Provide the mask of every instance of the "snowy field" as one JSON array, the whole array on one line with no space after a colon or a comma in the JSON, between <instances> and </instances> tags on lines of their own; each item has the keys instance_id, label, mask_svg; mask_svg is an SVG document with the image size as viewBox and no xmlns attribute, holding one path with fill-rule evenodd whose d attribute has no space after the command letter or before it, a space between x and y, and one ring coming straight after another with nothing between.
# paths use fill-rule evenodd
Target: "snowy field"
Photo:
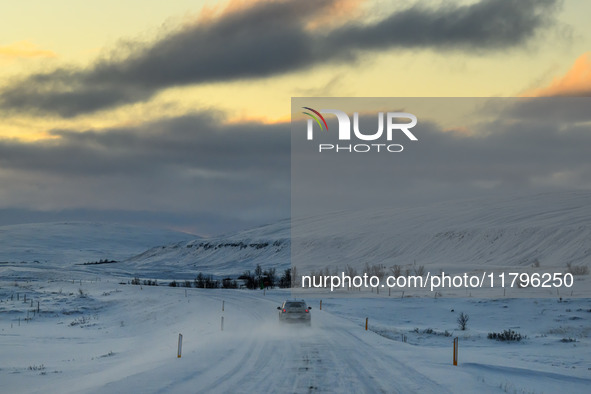
<instances>
[{"instance_id":1,"label":"snowy field","mask_svg":"<svg viewBox=\"0 0 591 394\"><path fill-rule=\"evenodd\" d=\"M290 294L286 291L214 290L129 285L113 276L63 278L55 271L38 280L20 278L0 281L0 392L5 393L225 392L232 393L272 392L430 393L461 392L503 393L588 393L591 386L591 300L585 299L442 299L391 296L323 299L321 311L319 299L307 299L312 309L312 328L278 324L276 307ZM505 342L487 339L488 332L500 332L509 328L527 337L518 342ZM452 339L457 336L459 340L459 365L452 366ZM456 319L460 311L470 316L465 332L458 330ZM178 334L183 333L182 358L177 357ZM369 331L364 330L367 317Z\"/></svg>"},{"instance_id":2,"label":"snowy field","mask_svg":"<svg viewBox=\"0 0 591 394\"><path fill-rule=\"evenodd\" d=\"M297 259L317 262L315 269L343 268L343 262L378 262L390 269L399 264L403 270L414 268L414 262L435 274L444 266L462 273L504 268L518 272L565 272L567 264L588 270L591 253L591 192L573 192L502 200L497 202L477 201L445 204L413 210L377 212L372 223L362 221L362 214L354 211L349 217L329 215L301 222L305 237L294 239L289 220L237 233L204 239L178 232L126 226L85 223L30 224L0 227L0 393L446 393L591 393L591 274L576 275L573 288L547 289L528 287L426 291L374 289L328 291L321 289L297 290L312 307L312 327L280 326L276 308L292 294L287 290L233 290L168 287L169 281L192 281L200 271L217 279L234 278L260 264L263 269L276 267L278 276ZM131 285L134 278L157 279L160 286ZM459 365L452 365L452 342L459 338ZM470 316L465 330L459 330L457 320L460 313ZM521 340L503 341L488 338L505 334ZM182 357L176 357L179 334L183 335ZM346 221L361 222L352 234Z\"/></svg>"}]
</instances>

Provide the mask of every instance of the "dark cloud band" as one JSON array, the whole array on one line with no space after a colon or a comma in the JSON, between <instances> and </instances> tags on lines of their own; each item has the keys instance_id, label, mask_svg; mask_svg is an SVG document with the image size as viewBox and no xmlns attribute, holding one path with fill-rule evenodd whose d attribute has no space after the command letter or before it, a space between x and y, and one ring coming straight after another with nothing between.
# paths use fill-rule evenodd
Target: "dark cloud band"
<instances>
[{"instance_id":1,"label":"dark cloud band","mask_svg":"<svg viewBox=\"0 0 591 394\"><path fill-rule=\"evenodd\" d=\"M151 44L126 45L126 53L114 59L102 59L87 69L59 69L29 76L5 87L0 95L0 107L5 110L47 112L67 117L146 100L162 89L202 83L266 77L307 69L316 65L358 58L361 53L398 49L429 48L440 50L494 51L522 45L540 30L550 25L557 10L557 0L483 0L471 5L444 5L439 8L414 7L394 13L373 24L362 24L352 21L330 31L306 29L306 25L313 15L326 11L339 0L314 1L314 7L308 7L300 1L285 1L260 3L248 9L227 14L213 21L198 24L179 30Z\"/></svg>"}]
</instances>

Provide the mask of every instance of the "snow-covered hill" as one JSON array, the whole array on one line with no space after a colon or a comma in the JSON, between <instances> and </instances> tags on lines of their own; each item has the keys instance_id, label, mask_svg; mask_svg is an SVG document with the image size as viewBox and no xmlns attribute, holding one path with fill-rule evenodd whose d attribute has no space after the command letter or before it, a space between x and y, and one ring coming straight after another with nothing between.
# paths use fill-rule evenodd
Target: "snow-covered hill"
<instances>
[{"instance_id":1,"label":"snow-covered hill","mask_svg":"<svg viewBox=\"0 0 591 394\"><path fill-rule=\"evenodd\" d=\"M347 264L361 269L366 263L372 264L411 266L414 262L435 273L444 268L445 272L508 267L524 268L539 263L543 269L564 269L567 263L591 266L591 191L578 191L565 193L550 193L519 197L489 198L449 202L409 209L394 208L390 209L377 208L363 211L328 213L316 217L295 218L237 233L204 239L182 233L135 227L84 223L61 223L9 226L0 227L0 261L50 262L67 266L106 258L123 261L119 263L86 268L98 272L163 279L194 279L198 272L216 276L236 276L259 265L264 268L274 267L280 272L294 264L301 274L322 269L344 269Z\"/></svg>"},{"instance_id":2,"label":"snow-covered hill","mask_svg":"<svg viewBox=\"0 0 591 394\"><path fill-rule=\"evenodd\" d=\"M327 215L312 219L294 220L292 231L293 264L299 267L314 268L357 266L365 264L406 265L416 262L435 272L440 269L464 271L475 269L530 266L538 261L542 267L564 267L568 263L578 265L591 264L591 191L551 193L517 197L488 198L440 203L429 206L410 209L376 209Z\"/></svg>"},{"instance_id":3,"label":"snow-covered hill","mask_svg":"<svg viewBox=\"0 0 591 394\"><path fill-rule=\"evenodd\" d=\"M36 262L50 266L58 266L67 267L77 264L105 259L114 260L119 260L127 258L141 252L147 248L195 238L197 236L176 231L145 227L117 224L81 222L61 222L57 223L38 223L0 226L0 262L5 263Z\"/></svg>"},{"instance_id":4,"label":"snow-covered hill","mask_svg":"<svg viewBox=\"0 0 591 394\"><path fill-rule=\"evenodd\" d=\"M349 265L361 268L365 263L407 266L415 262L434 272L440 269L462 271L495 267L524 267L539 263L544 268L564 268L567 263L591 266L591 192L552 193L499 199L489 198L449 202L409 209L378 209L350 212L328 213L324 215L283 221L232 235L181 242L153 248L118 265L124 271L147 277L190 277L198 272L221 276L226 275L235 276L260 264L263 268L276 267L279 271L293 264L298 267L300 273L327 268L344 268Z\"/></svg>"},{"instance_id":5,"label":"snow-covered hill","mask_svg":"<svg viewBox=\"0 0 591 394\"><path fill-rule=\"evenodd\" d=\"M153 278L170 278L193 279L198 272L219 277L229 275L235 277L247 270L253 271L257 264L264 268L276 268L277 272L290 267L290 223L287 219L276 224L268 225L231 235L227 235L205 239L199 239L151 248L143 253L119 264L117 268L135 275Z\"/></svg>"}]
</instances>

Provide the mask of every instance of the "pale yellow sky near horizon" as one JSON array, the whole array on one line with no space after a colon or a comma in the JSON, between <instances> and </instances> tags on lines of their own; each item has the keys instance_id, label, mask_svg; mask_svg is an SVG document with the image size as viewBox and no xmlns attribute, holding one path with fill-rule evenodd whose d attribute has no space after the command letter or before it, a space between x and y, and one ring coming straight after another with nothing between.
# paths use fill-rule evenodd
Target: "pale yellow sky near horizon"
<instances>
[{"instance_id":1,"label":"pale yellow sky near horizon","mask_svg":"<svg viewBox=\"0 0 591 394\"><path fill-rule=\"evenodd\" d=\"M416 50L389 50L384 54L372 53L352 63L329 64L271 77L238 81L209 83L163 90L150 100L66 119L57 116L1 113L3 119L0 137L27 140L46 138L48 130L62 128L82 131L117 126L138 124L165 117L176 116L194 111L214 109L225 113L229 121L255 120L268 122L289 121L291 96L468 97L515 96L547 86L570 70L577 59L591 49L591 25L587 20L591 12L591 2L582 0L566 0L558 17L558 26L529 42L528 46L477 54L456 51ZM105 1L93 3L69 0L12 2L2 5L3 22L0 26L0 85L37 71L50 70L59 66L86 67L99 57L106 56L125 41L139 41L148 42L198 18L204 6L214 9L219 2L208 0L203 1L173 0L165 2L151 0ZM384 5L406 7L407 1L397 3L377 1L364 3L368 16Z\"/></svg>"}]
</instances>

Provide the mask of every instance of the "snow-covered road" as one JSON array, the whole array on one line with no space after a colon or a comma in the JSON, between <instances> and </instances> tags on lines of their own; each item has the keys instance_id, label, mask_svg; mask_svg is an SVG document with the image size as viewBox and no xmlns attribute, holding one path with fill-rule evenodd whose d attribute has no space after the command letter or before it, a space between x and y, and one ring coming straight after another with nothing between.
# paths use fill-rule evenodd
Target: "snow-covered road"
<instances>
[{"instance_id":1,"label":"snow-covered road","mask_svg":"<svg viewBox=\"0 0 591 394\"><path fill-rule=\"evenodd\" d=\"M501 303L473 300L394 299L390 298L326 299L320 312L318 299L307 299L312 308L312 326L280 325L276 308L290 293L286 291L213 290L121 285L117 279L105 277L89 281L4 282L0 289L0 393L254 393L385 393L506 392L527 393L558 392L563 388L571 393L586 392L591 383L588 346L588 301L582 300L561 304L551 300L506 300ZM451 337L441 335L441 331L454 328L441 325L456 318L449 308L456 305L474 316L473 328L461 337L460 366L451 364ZM490 328L493 323L505 324L520 318L521 330L535 338L519 344L506 344L488 340L481 327ZM31 316L31 303L23 303L23 294L40 302L41 315ZM177 358L177 341L179 333L183 334L182 358ZM577 334L576 342L563 344L559 337ZM435 333L424 334L424 329L434 322ZM370 316L370 330L364 330L365 316ZM407 343L398 340L402 333L410 338ZM31 320L22 319L29 314Z\"/></svg>"},{"instance_id":2,"label":"snow-covered road","mask_svg":"<svg viewBox=\"0 0 591 394\"><path fill-rule=\"evenodd\" d=\"M442 393L447 391L437 383L396 357L396 347L402 344L381 337L349 321L313 308L313 324L312 328L296 325L282 325L278 323L276 308L282 300L279 295L262 296L260 292L230 292L223 294L201 292L199 302L210 304L206 314L200 314L198 310L188 315L185 321L184 348L181 359L170 359L129 376L107 383L98 392L118 392L132 387L143 392L279 392L292 393L325 392L385 393L402 392ZM218 319L213 318L214 305L220 306L223 297L225 303L224 312L219 311L219 324L204 324L204 315L216 323ZM210 336L201 336L196 327L209 327ZM224 332L221 331L221 319L224 315ZM173 350L167 356L175 355Z\"/></svg>"}]
</instances>

